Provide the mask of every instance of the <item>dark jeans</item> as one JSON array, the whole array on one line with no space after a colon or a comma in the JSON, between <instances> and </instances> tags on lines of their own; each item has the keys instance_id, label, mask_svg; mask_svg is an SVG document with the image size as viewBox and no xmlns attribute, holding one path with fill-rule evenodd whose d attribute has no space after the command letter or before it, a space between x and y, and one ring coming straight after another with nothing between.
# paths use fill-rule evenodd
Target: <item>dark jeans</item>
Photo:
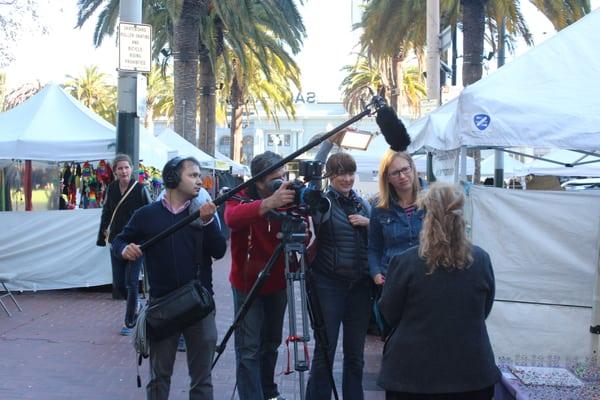
<instances>
[{"instance_id":1,"label":"dark jeans","mask_svg":"<svg viewBox=\"0 0 600 400\"><path fill-rule=\"evenodd\" d=\"M275 370L279 347L282 341L282 332L285 309L287 304L286 290L282 290L273 294L256 296L247 313L235 330L236 374L238 392L240 400L263 400L279 396L277 385L274 381ZM248 295L233 288L234 309L236 314Z\"/></svg>"},{"instance_id":2,"label":"dark jeans","mask_svg":"<svg viewBox=\"0 0 600 400\"><path fill-rule=\"evenodd\" d=\"M190 381L189 400L213 400L213 387L211 377L211 367L217 340L217 333L215 321L215 311L191 326L182 331L187 349L186 356ZM169 395L171 380L180 334L179 333L157 342L150 342L150 382L146 385L147 400L167 400Z\"/></svg>"},{"instance_id":3,"label":"dark jeans","mask_svg":"<svg viewBox=\"0 0 600 400\"><path fill-rule=\"evenodd\" d=\"M372 297L372 286L370 280L366 279L353 284L315 273L312 281L311 291L318 297L329 346L328 356L330 364L329 368L332 368L341 325L343 324L343 361L342 396L345 400L360 399L364 398L362 382L364 362L364 348L370 317ZM328 371L323 345L315 334L316 341L314 354L307 386L306 396L307 400L330 400L332 390L328 376Z\"/></svg>"},{"instance_id":4,"label":"dark jeans","mask_svg":"<svg viewBox=\"0 0 600 400\"><path fill-rule=\"evenodd\" d=\"M112 265L113 281L122 297L126 299L125 325L131 327L135 325L136 314L138 299L138 289L140 272L143 260L143 256L134 262L129 262L115 256L111 253L111 261Z\"/></svg>"},{"instance_id":5,"label":"dark jeans","mask_svg":"<svg viewBox=\"0 0 600 400\"><path fill-rule=\"evenodd\" d=\"M394 392L386 391L386 400L491 400L494 394L494 387L492 386L479 390L466 392L452 393L426 394L420 393Z\"/></svg>"}]
</instances>

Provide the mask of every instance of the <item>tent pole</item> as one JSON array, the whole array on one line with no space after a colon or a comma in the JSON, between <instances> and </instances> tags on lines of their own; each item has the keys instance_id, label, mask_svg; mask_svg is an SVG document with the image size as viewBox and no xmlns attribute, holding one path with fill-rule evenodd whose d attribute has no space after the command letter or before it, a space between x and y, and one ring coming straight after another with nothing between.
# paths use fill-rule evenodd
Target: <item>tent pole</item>
<instances>
[{"instance_id":1,"label":"tent pole","mask_svg":"<svg viewBox=\"0 0 600 400\"><path fill-rule=\"evenodd\" d=\"M461 146L460 151L460 179L463 183L467 181L467 160L466 156L467 156L466 152L466 148L465 146Z\"/></svg>"},{"instance_id":2,"label":"tent pole","mask_svg":"<svg viewBox=\"0 0 600 400\"><path fill-rule=\"evenodd\" d=\"M32 160L26 160L25 163L23 181L24 186L25 202L25 211L32 211Z\"/></svg>"},{"instance_id":3,"label":"tent pole","mask_svg":"<svg viewBox=\"0 0 600 400\"><path fill-rule=\"evenodd\" d=\"M600 273L599 275L600 267L600 220L598 224L597 244L596 248L599 249L599 254L597 254L597 266L595 276L595 283L592 301L592 314L590 324L591 346L590 351L590 355L597 354L600 349ZM597 366L600 362L596 356L592 358Z\"/></svg>"},{"instance_id":4,"label":"tent pole","mask_svg":"<svg viewBox=\"0 0 600 400\"><path fill-rule=\"evenodd\" d=\"M504 171L504 151L497 149L494 152L494 158L495 156L494 163L494 186L501 188L503 187Z\"/></svg>"}]
</instances>

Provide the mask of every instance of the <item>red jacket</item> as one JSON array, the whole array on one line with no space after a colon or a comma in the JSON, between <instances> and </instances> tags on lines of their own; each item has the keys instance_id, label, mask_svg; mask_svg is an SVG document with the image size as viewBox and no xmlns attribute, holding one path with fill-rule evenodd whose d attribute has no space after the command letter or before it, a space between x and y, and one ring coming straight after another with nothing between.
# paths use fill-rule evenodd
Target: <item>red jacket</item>
<instances>
[{"instance_id":1,"label":"red jacket","mask_svg":"<svg viewBox=\"0 0 600 400\"><path fill-rule=\"evenodd\" d=\"M259 272L263 269L280 241L275 235L282 229L280 221L259 215L259 211L262 200L257 200L247 203L242 203L237 200L227 200L224 215L225 223L229 226L231 233L231 247L232 265L229 279L234 288L245 293L249 292L256 280ZM259 291L263 295L273 293L285 289L286 285L284 274L284 258L282 253L271 270L270 275ZM247 197L246 191L241 191L238 196Z\"/></svg>"}]
</instances>

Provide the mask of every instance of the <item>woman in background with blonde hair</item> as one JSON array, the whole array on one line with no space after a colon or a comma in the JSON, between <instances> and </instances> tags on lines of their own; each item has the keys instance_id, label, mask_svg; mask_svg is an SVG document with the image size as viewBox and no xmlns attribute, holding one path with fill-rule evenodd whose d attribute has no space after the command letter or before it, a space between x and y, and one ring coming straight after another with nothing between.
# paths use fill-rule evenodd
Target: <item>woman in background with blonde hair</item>
<instances>
[{"instance_id":1,"label":"woman in background with blonde hair","mask_svg":"<svg viewBox=\"0 0 600 400\"><path fill-rule=\"evenodd\" d=\"M420 236L420 245L413 247L392 259L379 304L383 315L393 329L385 345L378 385L385 389L387 400L425 399L464 400L490 400L493 396L493 386L500 378L487 332L485 321L492 308L495 290L495 284L491 261L487 252L469 242L466 236L463 214L464 198L461 188L453 185L434 183L418 203L426 212Z\"/></svg>"}]
</instances>

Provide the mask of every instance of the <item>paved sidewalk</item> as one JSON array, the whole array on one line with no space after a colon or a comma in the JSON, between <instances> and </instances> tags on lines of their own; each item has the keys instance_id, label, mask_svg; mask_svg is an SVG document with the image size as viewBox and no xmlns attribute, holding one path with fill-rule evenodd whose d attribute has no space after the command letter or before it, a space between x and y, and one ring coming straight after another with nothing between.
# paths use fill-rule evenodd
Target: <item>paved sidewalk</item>
<instances>
[{"instance_id":1,"label":"paved sidewalk","mask_svg":"<svg viewBox=\"0 0 600 400\"><path fill-rule=\"evenodd\" d=\"M25 312L21 313L15 310L11 319L0 308L0 400L134 399L139 400L144 399L144 390L136 387L136 360L130 337L118 336L124 310L124 302L112 300L110 293L75 290L61 290L18 294L16 298ZM219 341L232 323L233 313L231 290L227 278L229 271L229 255L215 264L215 284ZM213 380L216 400L232 399L235 381L235 368L232 336L213 373ZM365 350L365 398L369 400L383 400L385 395L374 383L380 364L382 344L378 337L369 336ZM188 379L184 353L178 353L171 389L171 399L179 400L187 399ZM297 372L289 375L279 375L277 379L283 396L289 400L300 399ZM334 373L341 398L341 380L342 358L339 345L334 368ZM140 371L143 385L148 382L148 361L144 360ZM282 371L288 358L282 346L277 370ZM284 326L284 334L287 335L287 322ZM8 304L11 312L15 305Z\"/></svg>"}]
</instances>

